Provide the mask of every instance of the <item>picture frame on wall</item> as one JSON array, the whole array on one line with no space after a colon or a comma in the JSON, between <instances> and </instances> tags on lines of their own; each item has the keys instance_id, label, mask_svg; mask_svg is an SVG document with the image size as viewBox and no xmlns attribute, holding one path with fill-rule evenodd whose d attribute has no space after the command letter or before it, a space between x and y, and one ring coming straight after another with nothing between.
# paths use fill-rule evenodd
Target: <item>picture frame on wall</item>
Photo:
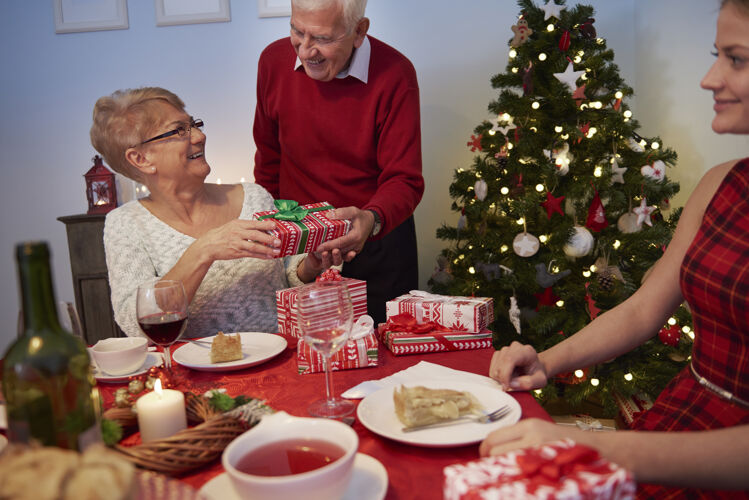
<instances>
[{"instance_id":1,"label":"picture frame on wall","mask_svg":"<svg viewBox=\"0 0 749 500\"><path fill-rule=\"evenodd\" d=\"M166 26L192 24L223 22L227 22L231 21L230 7L229 0L154 0L155 4L156 18L156 22L157 26Z\"/></svg>"},{"instance_id":2,"label":"picture frame on wall","mask_svg":"<svg viewBox=\"0 0 749 500\"><path fill-rule=\"evenodd\" d=\"M262 18L267 17L282 17L291 15L291 0L258 0L258 16Z\"/></svg>"},{"instance_id":3,"label":"picture frame on wall","mask_svg":"<svg viewBox=\"0 0 749 500\"><path fill-rule=\"evenodd\" d=\"M129 28L127 8L127 0L102 0L83 2L75 0L53 0L55 28L55 33L67 33L110 30L125 29Z\"/></svg>"}]
</instances>

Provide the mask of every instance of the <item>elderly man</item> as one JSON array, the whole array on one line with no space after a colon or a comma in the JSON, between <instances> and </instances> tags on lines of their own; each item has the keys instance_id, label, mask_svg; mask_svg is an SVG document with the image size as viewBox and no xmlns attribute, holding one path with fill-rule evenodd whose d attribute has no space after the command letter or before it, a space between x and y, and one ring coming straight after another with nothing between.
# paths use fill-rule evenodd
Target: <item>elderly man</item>
<instances>
[{"instance_id":1,"label":"elderly man","mask_svg":"<svg viewBox=\"0 0 749 500\"><path fill-rule=\"evenodd\" d=\"M424 185L421 168L419 93L415 70L407 58L391 47L368 35L369 21L364 15L367 0L292 0L291 36L271 43L261 54L258 67L257 104L253 133L257 148L254 173L256 182L266 188L275 198L292 199L302 204L326 200L338 208L335 217L353 219L352 229L348 235L321 245L318 250L344 256L343 275L367 281L369 314L379 322L384 320L384 302L418 287L417 252L413 213L423 194Z\"/></svg>"}]
</instances>

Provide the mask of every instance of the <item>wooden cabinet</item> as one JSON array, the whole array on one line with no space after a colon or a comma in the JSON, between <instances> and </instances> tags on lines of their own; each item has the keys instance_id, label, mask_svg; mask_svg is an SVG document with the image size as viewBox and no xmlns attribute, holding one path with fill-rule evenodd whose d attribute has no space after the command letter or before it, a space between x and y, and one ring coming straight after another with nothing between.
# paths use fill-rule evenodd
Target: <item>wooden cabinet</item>
<instances>
[{"instance_id":1,"label":"wooden cabinet","mask_svg":"<svg viewBox=\"0 0 749 500\"><path fill-rule=\"evenodd\" d=\"M124 335L114 321L110 298L110 293L103 241L103 234L105 214L83 214L79 215L64 216L57 219L66 225L76 306L80 319L85 342L90 345L95 343L100 339Z\"/></svg>"}]
</instances>

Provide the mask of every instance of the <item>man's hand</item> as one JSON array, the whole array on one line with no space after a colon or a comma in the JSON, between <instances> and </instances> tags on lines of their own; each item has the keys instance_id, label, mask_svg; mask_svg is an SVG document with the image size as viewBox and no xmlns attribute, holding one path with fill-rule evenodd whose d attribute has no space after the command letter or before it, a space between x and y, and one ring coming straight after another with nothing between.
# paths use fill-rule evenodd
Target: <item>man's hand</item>
<instances>
[{"instance_id":1,"label":"man's hand","mask_svg":"<svg viewBox=\"0 0 749 500\"><path fill-rule=\"evenodd\" d=\"M317 253L318 252L310 252L300 264L297 269L297 275L302 282L307 283L312 281L323 271L333 266L338 266L343 263L343 259L339 250L334 248L334 251Z\"/></svg>"},{"instance_id":2,"label":"man's hand","mask_svg":"<svg viewBox=\"0 0 749 500\"><path fill-rule=\"evenodd\" d=\"M351 206L336 209L328 216L332 219L350 219L352 222L349 232L345 235L336 239L321 244L315 251L321 254L338 250L344 261L349 262L361 251L370 235L374 224L374 216L370 211Z\"/></svg>"}]
</instances>

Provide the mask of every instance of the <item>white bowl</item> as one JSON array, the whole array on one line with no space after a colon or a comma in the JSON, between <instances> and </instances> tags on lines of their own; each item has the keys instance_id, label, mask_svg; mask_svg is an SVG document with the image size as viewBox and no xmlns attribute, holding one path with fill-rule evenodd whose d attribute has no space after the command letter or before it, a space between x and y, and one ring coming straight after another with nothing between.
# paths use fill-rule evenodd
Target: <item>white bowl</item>
<instances>
[{"instance_id":1,"label":"white bowl","mask_svg":"<svg viewBox=\"0 0 749 500\"><path fill-rule=\"evenodd\" d=\"M320 418L304 418L291 416L284 412L278 412L264 417L258 425L234 439L222 453L222 463L238 496L246 500L266 499L281 500L336 500L342 497L351 478L354 459L357 452L359 440L355 431L349 426L338 421ZM262 476L249 474L239 471L235 467L241 458L256 449L265 445L293 439L318 439L328 441L342 447L345 452L341 458L320 468L303 473L281 476Z\"/></svg>"},{"instance_id":2,"label":"white bowl","mask_svg":"<svg viewBox=\"0 0 749 500\"><path fill-rule=\"evenodd\" d=\"M148 353L147 348L148 340L143 337L116 337L99 340L92 348L91 352L98 367L104 372L112 376L123 375L131 373L139 369L144 363Z\"/></svg>"}]
</instances>

